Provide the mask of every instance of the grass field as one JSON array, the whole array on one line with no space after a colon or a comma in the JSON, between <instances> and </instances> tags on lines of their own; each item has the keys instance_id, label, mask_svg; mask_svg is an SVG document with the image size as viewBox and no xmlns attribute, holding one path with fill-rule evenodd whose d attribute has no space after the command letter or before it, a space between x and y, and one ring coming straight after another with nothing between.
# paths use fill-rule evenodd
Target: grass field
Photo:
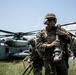
<instances>
[{"instance_id":1,"label":"grass field","mask_svg":"<svg viewBox=\"0 0 76 75\"><path fill-rule=\"evenodd\" d=\"M24 66L23 65L22 60L15 60L13 61L9 61L11 62L5 61L0 61L0 75L21 75L24 70ZM68 71L69 75L76 75L76 65L73 66L73 65L71 61L69 61L69 67L70 67ZM27 62L24 63L27 65ZM30 75L33 75L31 72ZM75 61L76 61L76 60L75 59ZM44 75L44 74L43 73L43 75Z\"/></svg>"}]
</instances>

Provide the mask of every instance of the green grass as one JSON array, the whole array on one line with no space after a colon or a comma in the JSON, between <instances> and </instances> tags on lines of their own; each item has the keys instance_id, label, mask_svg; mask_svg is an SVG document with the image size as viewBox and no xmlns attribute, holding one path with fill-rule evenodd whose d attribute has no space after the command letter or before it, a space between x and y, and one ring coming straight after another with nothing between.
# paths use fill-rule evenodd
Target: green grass
<instances>
[{"instance_id":1,"label":"green grass","mask_svg":"<svg viewBox=\"0 0 76 75\"><path fill-rule=\"evenodd\" d=\"M21 61L17 61L9 62L2 62L1 60L0 65L0 75L20 75L23 70L24 69Z\"/></svg>"},{"instance_id":2,"label":"green grass","mask_svg":"<svg viewBox=\"0 0 76 75\"><path fill-rule=\"evenodd\" d=\"M15 61L8 62L4 61L0 61L0 75L21 75L24 70L24 66L23 65L22 60L13 60ZM69 75L76 75L76 65L73 66L71 61L69 61L69 65L70 63L69 67L70 67L68 71ZM33 73L30 73L30 75L33 75ZM27 65L27 62L24 63ZM43 75L44 75L44 74L43 73Z\"/></svg>"},{"instance_id":3,"label":"green grass","mask_svg":"<svg viewBox=\"0 0 76 75\"><path fill-rule=\"evenodd\" d=\"M76 58L75 60L75 64L73 65L72 61L69 61L69 67L68 74L71 75L76 75Z\"/></svg>"}]
</instances>

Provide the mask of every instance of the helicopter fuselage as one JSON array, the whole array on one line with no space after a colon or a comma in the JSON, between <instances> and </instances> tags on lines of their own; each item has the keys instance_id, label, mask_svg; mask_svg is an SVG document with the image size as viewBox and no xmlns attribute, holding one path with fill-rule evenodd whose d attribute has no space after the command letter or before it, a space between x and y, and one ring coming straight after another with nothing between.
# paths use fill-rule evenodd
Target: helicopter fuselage
<instances>
[{"instance_id":1,"label":"helicopter fuselage","mask_svg":"<svg viewBox=\"0 0 76 75\"><path fill-rule=\"evenodd\" d=\"M11 54L11 56L15 53L20 52L20 53L24 51L25 50L29 50L29 46L27 41L23 42L25 41L19 40L13 40L14 44L13 47L11 42L11 46L9 46L8 45L4 43L0 43L0 60L8 59L10 56ZM7 41L6 40L6 42L7 42Z\"/></svg>"},{"instance_id":2,"label":"helicopter fuselage","mask_svg":"<svg viewBox=\"0 0 76 75\"><path fill-rule=\"evenodd\" d=\"M6 39L4 40L5 44L11 47L26 47L24 46L28 45L28 41L22 40L17 40L10 38L12 39Z\"/></svg>"}]
</instances>

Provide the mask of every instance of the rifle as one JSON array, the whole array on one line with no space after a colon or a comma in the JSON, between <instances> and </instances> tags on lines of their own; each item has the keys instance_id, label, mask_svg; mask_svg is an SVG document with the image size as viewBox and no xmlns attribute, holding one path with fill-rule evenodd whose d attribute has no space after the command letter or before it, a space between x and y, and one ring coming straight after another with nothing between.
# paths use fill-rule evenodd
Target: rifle
<instances>
[{"instance_id":1,"label":"rifle","mask_svg":"<svg viewBox=\"0 0 76 75\"><path fill-rule=\"evenodd\" d=\"M31 62L29 65L26 66L25 70L23 72L21 75L24 75L27 71L29 72L26 75L29 75L30 74L33 68L33 66L32 66L33 62ZM30 69L30 70L29 69ZM28 70L29 70L29 71Z\"/></svg>"}]
</instances>

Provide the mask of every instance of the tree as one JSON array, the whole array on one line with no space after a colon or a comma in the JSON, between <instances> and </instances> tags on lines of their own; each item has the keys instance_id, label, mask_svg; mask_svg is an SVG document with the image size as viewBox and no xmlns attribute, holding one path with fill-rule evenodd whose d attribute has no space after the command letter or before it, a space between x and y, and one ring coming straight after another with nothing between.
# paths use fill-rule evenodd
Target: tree
<instances>
[{"instance_id":1,"label":"tree","mask_svg":"<svg viewBox=\"0 0 76 75\"><path fill-rule=\"evenodd\" d=\"M74 54L75 57L76 55L76 40L75 38L72 44L71 48Z\"/></svg>"}]
</instances>

